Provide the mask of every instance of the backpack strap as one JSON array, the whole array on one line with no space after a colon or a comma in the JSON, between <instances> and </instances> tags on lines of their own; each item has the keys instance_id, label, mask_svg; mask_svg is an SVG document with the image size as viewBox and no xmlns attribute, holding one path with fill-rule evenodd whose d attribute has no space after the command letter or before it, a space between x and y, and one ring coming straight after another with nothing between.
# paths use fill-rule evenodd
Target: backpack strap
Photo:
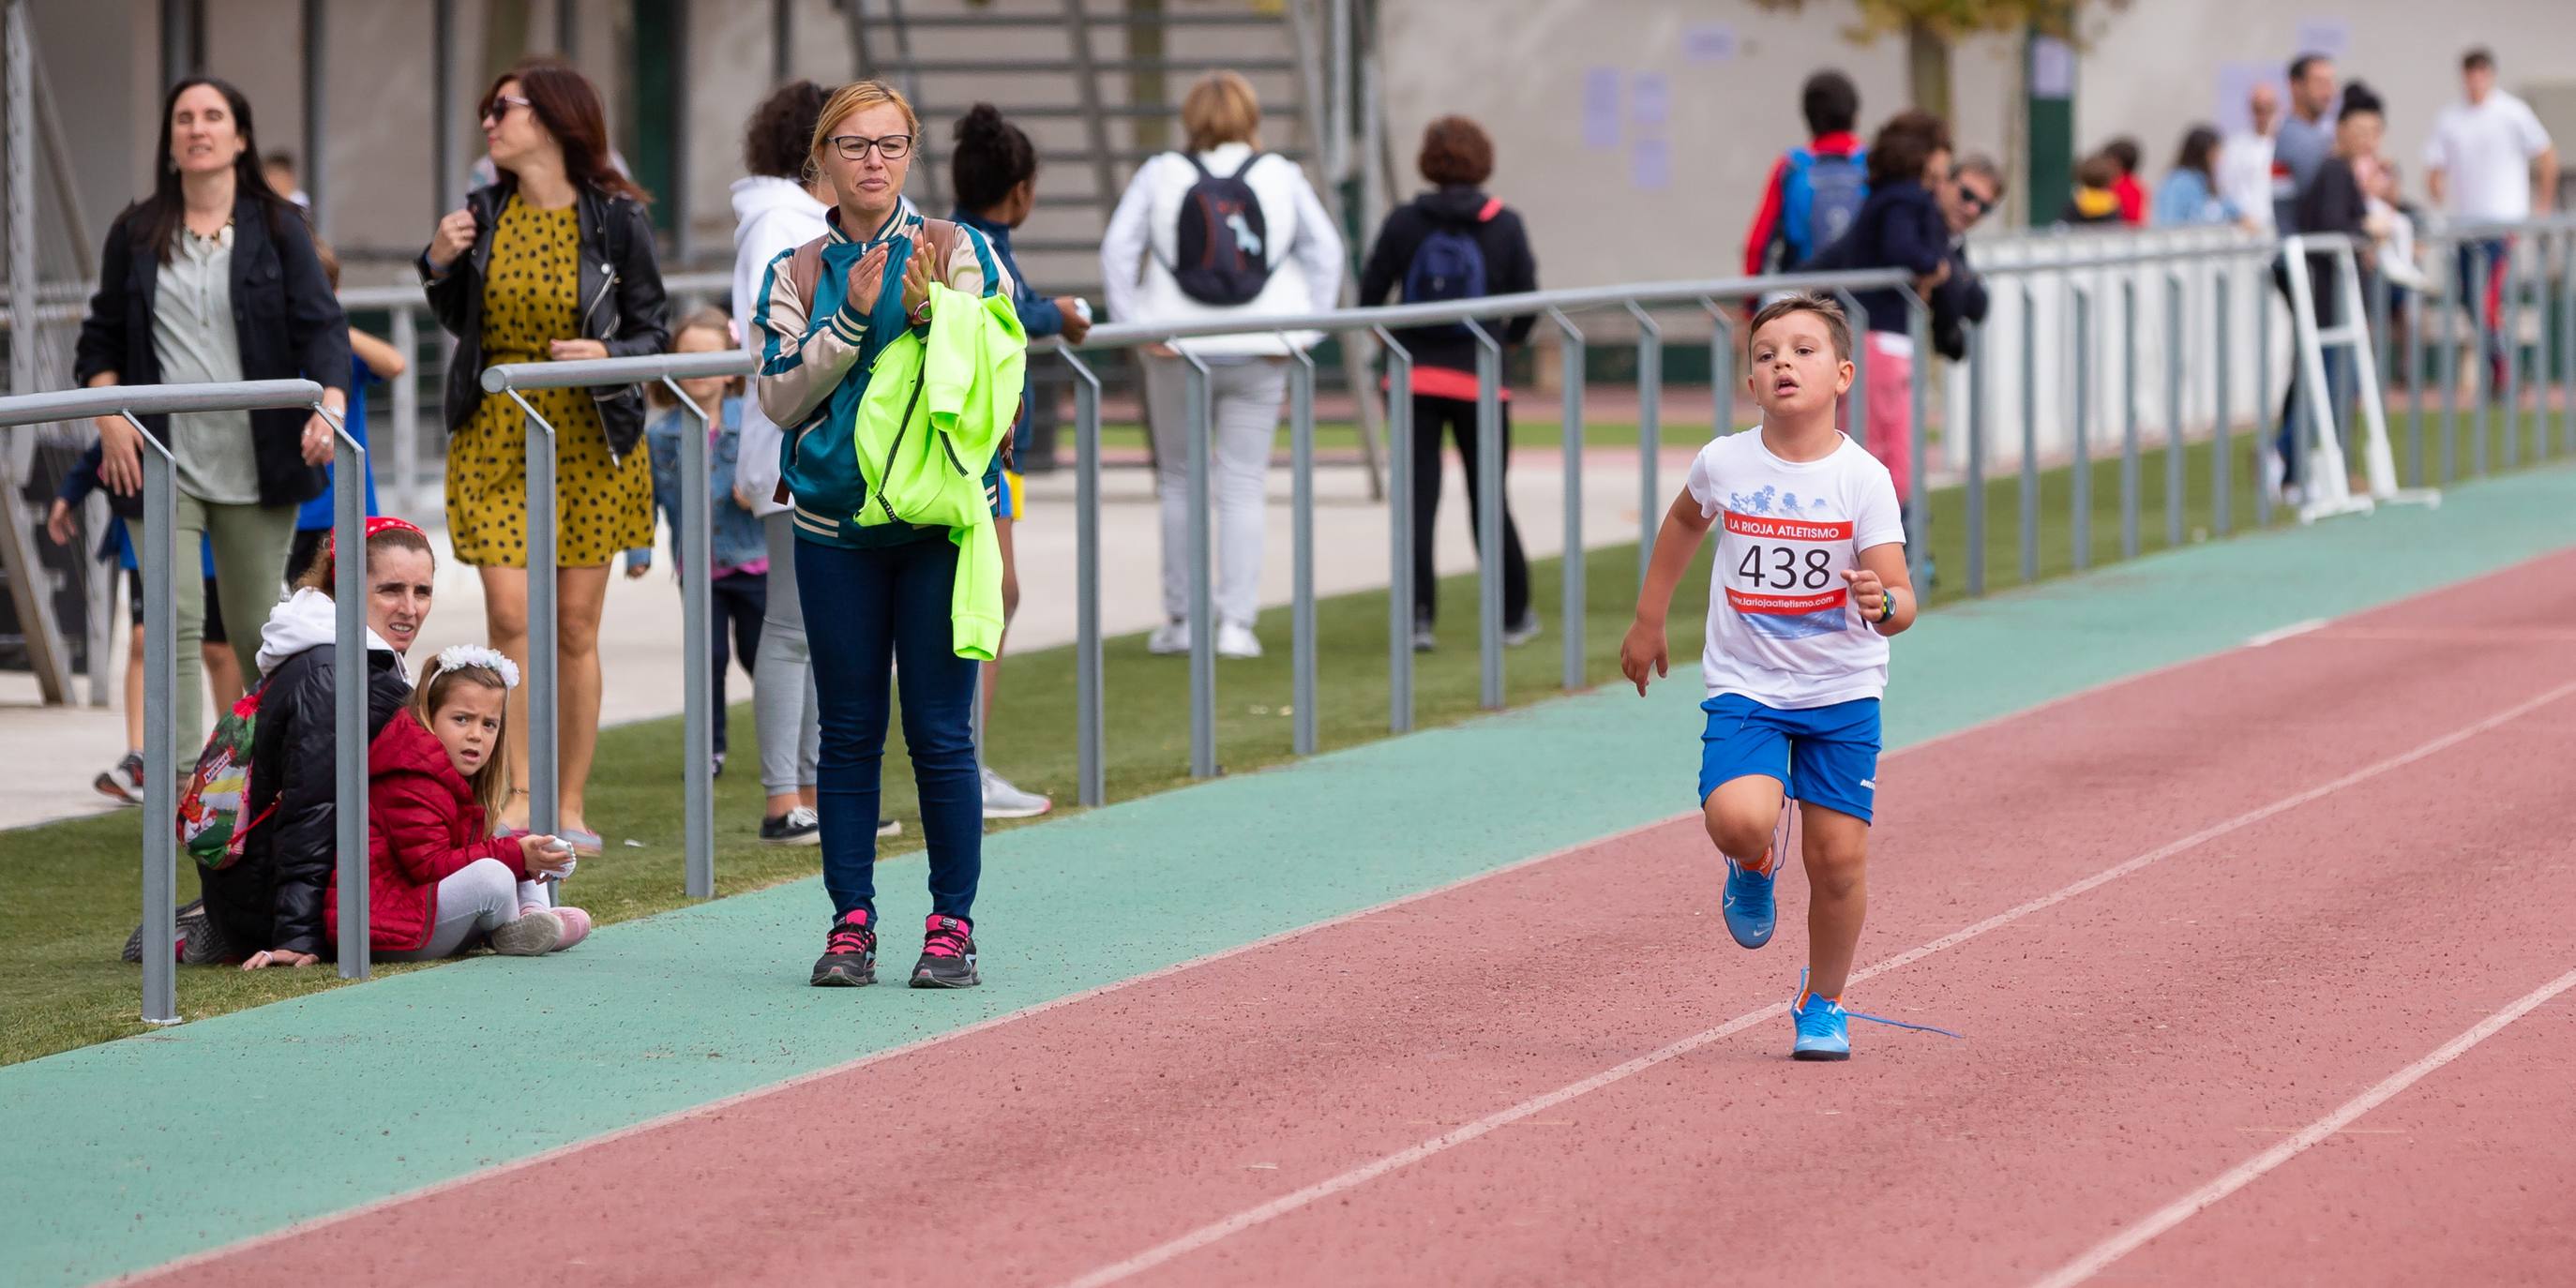
<instances>
[{"instance_id":1,"label":"backpack strap","mask_svg":"<svg viewBox=\"0 0 2576 1288\"><path fill-rule=\"evenodd\" d=\"M1238 167L1231 177L1238 182L1244 181L1249 171L1269 154L1258 151L1254 151L1242 165Z\"/></svg>"},{"instance_id":2,"label":"backpack strap","mask_svg":"<svg viewBox=\"0 0 2576 1288\"><path fill-rule=\"evenodd\" d=\"M1174 154L1188 163L1202 180L1213 179L1213 175L1206 167L1195 152L1185 149L1175 150Z\"/></svg>"},{"instance_id":3,"label":"backpack strap","mask_svg":"<svg viewBox=\"0 0 2576 1288\"><path fill-rule=\"evenodd\" d=\"M1505 204L1497 197L1490 197L1480 209L1476 217L1478 223L1490 222L1504 210Z\"/></svg>"},{"instance_id":4,"label":"backpack strap","mask_svg":"<svg viewBox=\"0 0 2576 1288\"><path fill-rule=\"evenodd\" d=\"M822 268L822 249L830 234L817 237L797 247L787 263L788 279L798 298L810 314Z\"/></svg>"}]
</instances>

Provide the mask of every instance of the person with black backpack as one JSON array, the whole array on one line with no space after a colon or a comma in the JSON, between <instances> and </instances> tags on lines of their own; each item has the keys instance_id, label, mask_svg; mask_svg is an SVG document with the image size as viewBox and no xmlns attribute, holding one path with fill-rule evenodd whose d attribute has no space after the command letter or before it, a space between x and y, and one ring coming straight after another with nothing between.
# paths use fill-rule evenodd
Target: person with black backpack
<instances>
[{"instance_id":1,"label":"person with black backpack","mask_svg":"<svg viewBox=\"0 0 2576 1288\"><path fill-rule=\"evenodd\" d=\"M1788 150L1776 161L1745 243L1743 270L1748 276L1793 272L1848 231L1868 193L1867 155L1855 131L1860 106L1858 91L1847 75L1829 68L1811 75L1802 87L1801 109L1811 137L1808 145Z\"/></svg>"},{"instance_id":2,"label":"person with black backpack","mask_svg":"<svg viewBox=\"0 0 2576 1288\"><path fill-rule=\"evenodd\" d=\"M1112 322L1179 325L1324 312L1335 308L1344 271L1342 239L1300 166L1259 146L1259 100L1243 76L1222 70L1202 78L1182 101L1185 150L1153 157L1141 166L1111 217L1101 249L1105 299ZM1188 434L1213 435L1216 653L1229 658L1257 658L1263 650L1253 628L1259 605L1267 473L1285 399L1288 355L1318 342L1321 332L1260 332L1177 342L1210 367L1211 426L1195 425L1189 395L1191 370L1171 344L1143 350L1145 394L1155 453L1162 528L1162 597L1166 620L1148 639L1156 654L1187 653L1197 624L1189 620Z\"/></svg>"},{"instance_id":3,"label":"person with black backpack","mask_svg":"<svg viewBox=\"0 0 2576 1288\"><path fill-rule=\"evenodd\" d=\"M1455 115L1436 119L1426 128L1417 167L1433 189L1388 214L1361 276L1359 303L1375 306L1400 286L1403 303L1450 301L1534 291L1537 285L1534 257L1520 215L1481 190L1494 165L1491 139L1473 120ZM1478 488L1476 340L1460 323L1397 330L1396 336L1413 356L1411 550L1414 572L1414 649L1433 648L1437 585L1433 561L1433 532L1442 482L1440 454L1444 429L1455 440L1466 477L1472 523L1488 501ZM1517 646L1536 638L1541 626L1531 603L1528 564L1506 497L1492 498L1502 505L1505 643ZM1507 345L1525 343L1536 316L1524 315L1500 321L1500 337ZM1509 389L1502 396L1503 465L1507 475L1510 454Z\"/></svg>"}]
</instances>

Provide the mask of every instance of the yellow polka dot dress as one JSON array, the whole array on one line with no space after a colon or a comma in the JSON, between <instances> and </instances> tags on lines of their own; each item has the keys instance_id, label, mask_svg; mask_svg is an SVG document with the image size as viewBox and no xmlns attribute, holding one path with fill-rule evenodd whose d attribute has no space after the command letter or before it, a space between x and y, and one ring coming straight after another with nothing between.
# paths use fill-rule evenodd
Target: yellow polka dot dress
<instances>
[{"instance_id":1,"label":"yellow polka dot dress","mask_svg":"<svg viewBox=\"0 0 2576 1288\"><path fill-rule=\"evenodd\" d=\"M557 458L557 563L561 567L605 566L621 551L653 544L651 464L641 445L621 461L612 461L605 432L589 392L577 388L523 394L555 429ZM484 288L481 340L486 364L548 360L550 340L578 338L578 229L576 208L548 211L531 208L513 194L497 220ZM450 438L445 495L450 534L458 561L471 566L526 567L526 415L507 395L486 394L471 420Z\"/></svg>"}]
</instances>

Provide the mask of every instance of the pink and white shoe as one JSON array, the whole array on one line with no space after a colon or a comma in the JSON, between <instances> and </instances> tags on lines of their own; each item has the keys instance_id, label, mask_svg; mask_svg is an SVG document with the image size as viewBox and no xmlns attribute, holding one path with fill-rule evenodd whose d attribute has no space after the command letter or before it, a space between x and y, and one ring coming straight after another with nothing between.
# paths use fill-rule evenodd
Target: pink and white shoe
<instances>
[{"instance_id":1,"label":"pink and white shoe","mask_svg":"<svg viewBox=\"0 0 2576 1288\"><path fill-rule=\"evenodd\" d=\"M593 925L592 918L585 910L568 906L556 906L550 909L562 924L563 933L554 951L561 951L571 948L586 938Z\"/></svg>"}]
</instances>

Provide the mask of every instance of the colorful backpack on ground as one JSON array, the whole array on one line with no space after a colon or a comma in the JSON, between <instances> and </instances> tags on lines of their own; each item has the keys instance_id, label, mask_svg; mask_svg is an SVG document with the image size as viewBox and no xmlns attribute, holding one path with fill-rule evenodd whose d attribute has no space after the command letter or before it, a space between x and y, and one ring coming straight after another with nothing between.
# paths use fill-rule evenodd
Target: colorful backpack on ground
<instances>
[{"instance_id":1,"label":"colorful backpack on ground","mask_svg":"<svg viewBox=\"0 0 2576 1288\"><path fill-rule=\"evenodd\" d=\"M244 819L242 813L249 795L253 744L262 688L247 692L216 725L179 800L177 826L180 848L206 870L222 870L240 859L248 835L277 807L274 799L258 815Z\"/></svg>"}]
</instances>

